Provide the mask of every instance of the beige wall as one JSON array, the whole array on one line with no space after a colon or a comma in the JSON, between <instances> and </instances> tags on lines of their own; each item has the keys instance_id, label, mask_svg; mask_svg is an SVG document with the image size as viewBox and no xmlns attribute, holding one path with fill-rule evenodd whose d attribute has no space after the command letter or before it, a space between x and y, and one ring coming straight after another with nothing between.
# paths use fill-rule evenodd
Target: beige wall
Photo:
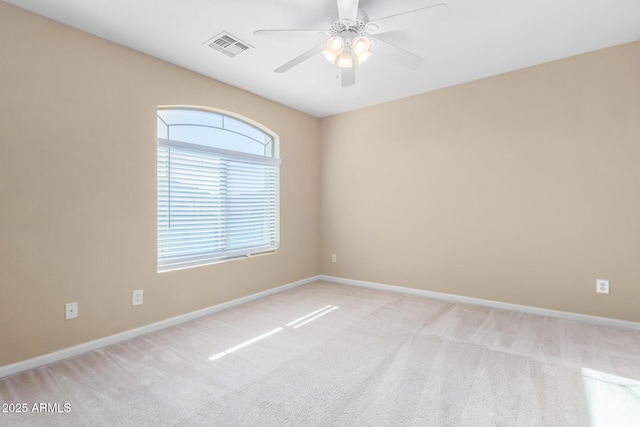
<instances>
[{"instance_id":1,"label":"beige wall","mask_svg":"<svg viewBox=\"0 0 640 427\"><path fill-rule=\"evenodd\" d=\"M322 273L329 275L640 322L640 43L632 43L321 120ZM611 294L605 297L594 292L597 277L611 280ZM331 253L338 255L338 263L331 263Z\"/></svg>"},{"instance_id":2,"label":"beige wall","mask_svg":"<svg viewBox=\"0 0 640 427\"><path fill-rule=\"evenodd\" d=\"M264 99L37 16L0 2L0 365L12 363L319 274L319 120ZM232 111L262 123L280 136L281 170L281 250L279 254L160 274L156 273L156 106L170 104L202 105ZM79 301L79 319L64 321L64 303ZM131 307L131 290L144 288L144 305Z\"/></svg>"}]
</instances>

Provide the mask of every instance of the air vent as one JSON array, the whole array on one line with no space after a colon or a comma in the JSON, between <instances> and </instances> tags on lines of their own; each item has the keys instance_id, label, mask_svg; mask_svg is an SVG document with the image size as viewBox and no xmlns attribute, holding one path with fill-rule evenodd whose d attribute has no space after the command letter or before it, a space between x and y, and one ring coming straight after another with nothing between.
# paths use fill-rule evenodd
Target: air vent
<instances>
[{"instance_id":1,"label":"air vent","mask_svg":"<svg viewBox=\"0 0 640 427\"><path fill-rule=\"evenodd\" d=\"M253 47L226 32L223 32L208 40L204 43L213 49L222 53L230 57L235 57L241 53L253 48Z\"/></svg>"}]
</instances>

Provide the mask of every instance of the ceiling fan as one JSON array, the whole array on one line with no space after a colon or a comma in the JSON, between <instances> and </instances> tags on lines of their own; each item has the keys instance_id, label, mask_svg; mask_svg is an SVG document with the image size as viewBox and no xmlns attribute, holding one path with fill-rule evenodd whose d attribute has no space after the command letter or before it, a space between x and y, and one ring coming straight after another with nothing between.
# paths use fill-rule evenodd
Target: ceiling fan
<instances>
[{"instance_id":1,"label":"ceiling fan","mask_svg":"<svg viewBox=\"0 0 640 427\"><path fill-rule=\"evenodd\" d=\"M421 13L428 13L437 19L443 19L448 13L448 7L443 3L435 4L376 19L371 21L365 11L359 8L359 0L337 0L338 12L334 22L326 29L268 29L255 31L254 35L299 36L297 35L327 36L326 42L314 47L275 69L275 73L282 73L320 53L332 64L338 65L341 76L341 84L343 88L355 84L355 66L363 63L374 53L383 55L414 71L424 62L424 58L387 42L377 36L384 33L397 30L398 25L409 15Z\"/></svg>"}]
</instances>

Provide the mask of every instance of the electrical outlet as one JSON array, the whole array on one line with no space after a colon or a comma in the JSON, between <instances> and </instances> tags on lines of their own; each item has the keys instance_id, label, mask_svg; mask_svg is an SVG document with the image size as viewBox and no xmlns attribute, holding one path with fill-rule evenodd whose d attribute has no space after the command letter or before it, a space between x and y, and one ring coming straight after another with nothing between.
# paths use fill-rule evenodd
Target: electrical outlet
<instances>
[{"instance_id":1,"label":"electrical outlet","mask_svg":"<svg viewBox=\"0 0 640 427\"><path fill-rule=\"evenodd\" d=\"M332 254L332 262L335 263L337 262L337 256L336 254Z\"/></svg>"},{"instance_id":2,"label":"electrical outlet","mask_svg":"<svg viewBox=\"0 0 640 427\"><path fill-rule=\"evenodd\" d=\"M597 279L596 282L596 292L599 293L605 294L609 294L609 280L601 279Z\"/></svg>"},{"instance_id":3,"label":"electrical outlet","mask_svg":"<svg viewBox=\"0 0 640 427\"><path fill-rule=\"evenodd\" d=\"M65 316L66 320L72 319L78 317L78 303L76 302L73 302L65 304Z\"/></svg>"},{"instance_id":4,"label":"electrical outlet","mask_svg":"<svg viewBox=\"0 0 640 427\"><path fill-rule=\"evenodd\" d=\"M137 290L134 290L132 296L132 305L139 305L143 304L143 290L141 289Z\"/></svg>"}]
</instances>

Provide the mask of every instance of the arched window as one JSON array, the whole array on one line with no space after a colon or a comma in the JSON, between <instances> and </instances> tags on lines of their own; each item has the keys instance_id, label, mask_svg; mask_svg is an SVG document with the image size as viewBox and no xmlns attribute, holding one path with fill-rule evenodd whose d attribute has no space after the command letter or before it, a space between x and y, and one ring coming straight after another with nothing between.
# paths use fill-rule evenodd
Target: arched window
<instances>
[{"instance_id":1,"label":"arched window","mask_svg":"<svg viewBox=\"0 0 640 427\"><path fill-rule=\"evenodd\" d=\"M157 167L158 189L158 272L212 263L259 253L276 251L279 247L279 165L277 136L259 125L229 113L182 107L159 107L158 112L158 160Z\"/></svg>"}]
</instances>

